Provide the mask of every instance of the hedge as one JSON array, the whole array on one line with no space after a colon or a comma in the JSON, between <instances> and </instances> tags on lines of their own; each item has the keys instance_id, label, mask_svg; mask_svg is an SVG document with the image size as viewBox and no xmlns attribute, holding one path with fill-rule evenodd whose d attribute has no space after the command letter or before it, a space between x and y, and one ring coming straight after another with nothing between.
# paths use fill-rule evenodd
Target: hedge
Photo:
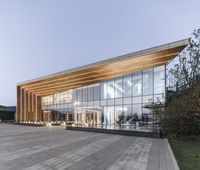
<instances>
[{"instance_id":1,"label":"hedge","mask_svg":"<svg viewBox=\"0 0 200 170\"><path fill-rule=\"evenodd\" d=\"M10 111L0 111L0 118L2 121L7 120L14 120L15 118L15 113Z\"/></svg>"}]
</instances>

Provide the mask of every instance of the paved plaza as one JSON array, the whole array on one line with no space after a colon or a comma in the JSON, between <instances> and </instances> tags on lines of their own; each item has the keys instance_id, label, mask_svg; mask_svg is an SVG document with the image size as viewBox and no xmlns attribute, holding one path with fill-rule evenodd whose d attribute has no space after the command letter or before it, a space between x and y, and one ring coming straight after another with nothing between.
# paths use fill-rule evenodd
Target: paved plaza
<instances>
[{"instance_id":1,"label":"paved plaza","mask_svg":"<svg viewBox=\"0 0 200 170\"><path fill-rule=\"evenodd\" d=\"M25 126L4 124L0 123L0 169L5 170L20 170L24 169L29 170L62 170L66 169L73 170L126 170L177 170L176 164L166 139L156 139L140 137L136 137L116 135L96 133L65 130L64 127L54 127L50 128L44 127L31 127Z\"/></svg>"}]
</instances>

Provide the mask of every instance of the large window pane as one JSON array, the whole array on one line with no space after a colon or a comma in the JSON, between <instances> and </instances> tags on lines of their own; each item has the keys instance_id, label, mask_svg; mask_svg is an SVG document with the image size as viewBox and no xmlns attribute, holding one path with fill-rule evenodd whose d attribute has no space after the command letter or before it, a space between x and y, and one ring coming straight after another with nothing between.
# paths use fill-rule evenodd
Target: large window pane
<instances>
[{"instance_id":1,"label":"large window pane","mask_svg":"<svg viewBox=\"0 0 200 170\"><path fill-rule=\"evenodd\" d=\"M123 109L123 108L122 104L121 106L115 106L115 124L121 125L124 124L125 120Z\"/></svg>"},{"instance_id":2,"label":"large window pane","mask_svg":"<svg viewBox=\"0 0 200 170\"><path fill-rule=\"evenodd\" d=\"M83 89L83 101L88 101L88 88L86 87L84 88Z\"/></svg>"},{"instance_id":3,"label":"large window pane","mask_svg":"<svg viewBox=\"0 0 200 170\"><path fill-rule=\"evenodd\" d=\"M154 68L154 94L160 93L164 93L165 89L165 70L164 72L165 67L163 66L158 67Z\"/></svg>"},{"instance_id":4,"label":"large window pane","mask_svg":"<svg viewBox=\"0 0 200 170\"><path fill-rule=\"evenodd\" d=\"M133 96L136 96L141 95L142 91L142 79L141 72L140 72L133 74L132 79L132 84Z\"/></svg>"},{"instance_id":5,"label":"large window pane","mask_svg":"<svg viewBox=\"0 0 200 170\"><path fill-rule=\"evenodd\" d=\"M92 93L94 93L93 88L93 86L89 86L88 89L88 101L94 100L93 97L94 94Z\"/></svg>"},{"instance_id":6,"label":"large window pane","mask_svg":"<svg viewBox=\"0 0 200 170\"><path fill-rule=\"evenodd\" d=\"M78 89L76 89L76 99L75 104L74 102L75 107L81 106L82 104L83 97L82 93L82 89L80 88Z\"/></svg>"},{"instance_id":7,"label":"large window pane","mask_svg":"<svg viewBox=\"0 0 200 170\"><path fill-rule=\"evenodd\" d=\"M100 101L94 101L94 105L95 107L99 107L100 105Z\"/></svg>"},{"instance_id":8,"label":"large window pane","mask_svg":"<svg viewBox=\"0 0 200 170\"><path fill-rule=\"evenodd\" d=\"M100 87L98 83L97 85L96 85L92 88L94 88L94 100L100 100Z\"/></svg>"},{"instance_id":9,"label":"large window pane","mask_svg":"<svg viewBox=\"0 0 200 170\"><path fill-rule=\"evenodd\" d=\"M114 109L115 111L114 106L110 106L108 107L104 107L104 123L106 126L106 128L111 128L111 126L114 122Z\"/></svg>"},{"instance_id":10,"label":"large window pane","mask_svg":"<svg viewBox=\"0 0 200 170\"><path fill-rule=\"evenodd\" d=\"M137 120L141 119L142 111L142 105L140 104L135 104L133 105L132 106L132 111L133 115L135 118L135 120Z\"/></svg>"},{"instance_id":11,"label":"large window pane","mask_svg":"<svg viewBox=\"0 0 200 170\"><path fill-rule=\"evenodd\" d=\"M73 103L77 102L76 101L76 90L74 88L73 93Z\"/></svg>"},{"instance_id":12,"label":"large window pane","mask_svg":"<svg viewBox=\"0 0 200 170\"><path fill-rule=\"evenodd\" d=\"M53 98L54 98L52 94L51 96L43 97L42 100L42 105L53 105Z\"/></svg>"},{"instance_id":13,"label":"large window pane","mask_svg":"<svg viewBox=\"0 0 200 170\"><path fill-rule=\"evenodd\" d=\"M137 104L138 102L138 104L142 103L142 96L135 96L137 97L132 97L132 102L133 104Z\"/></svg>"},{"instance_id":14,"label":"large window pane","mask_svg":"<svg viewBox=\"0 0 200 170\"><path fill-rule=\"evenodd\" d=\"M106 106L107 104L107 100L101 100L100 103L101 106Z\"/></svg>"},{"instance_id":15,"label":"large window pane","mask_svg":"<svg viewBox=\"0 0 200 170\"><path fill-rule=\"evenodd\" d=\"M54 104L59 104L60 102L60 93L56 94L54 96Z\"/></svg>"},{"instance_id":16,"label":"large window pane","mask_svg":"<svg viewBox=\"0 0 200 170\"><path fill-rule=\"evenodd\" d=\"M123 98L116 98L115 101L115 105L122 105L123 100L121 99Z\"/></svg>"},{"instance_id":17,"label":"large window pane","mask_svg":"<svg viewBox=\"0 0 200 170\"><path fill-rule=\"evenodd\" d=\"M88 104L89 107L92 107L93 105L93 101L89 101Z\"/></svg>"},{"instance_id":18,"label":"large window pane","mask_svg":"<svg viewBox=\"0 0 200 170\"><path fill-rule=\"evenodd\" d=\"M144 70L143 73L143 95L146 95L153 94L153 69L147 69L149 70Z\"/></svg>"},{"instance_id":19,"label":"large window pane","mask_svg":"<svg viewBox=\"0 0 200 170\"><path fill-rule=\"evenodd\" d=\"M71 103L72 101L72 95L73 91L72 90L68 90L68 91L63 92L61 98L61 103Z\"/></svg>"},{"instance_id":20,"label":"large window pane","mask_svg":"<svg viewBox=\"0 0 200 170\"><path fill-rule=\"evenodd\" d=\"M144 103L143 108L142 121L143 123L152 122L152 110L147 108L144 108L145 104Z\"/></svg>"},{"instance_id":21,"label":"large window pane","mask_svg":"<svg viewBox=\"0 0 200 170\"><path fill-rule=\"evenodd\" d=\"M115 80L114 84L115 92L115 98L117 98L122 97L123 93L123 82L121 77L116 79Z\"/></svg>"},{"instance_id":22,"label":"large window pane","mask_svg":"<svg viewBox=\"0 0 200 170\"><path fill-rule=\"evenodd\" d=\"M123 123L128 124L126 125L132 124L133 115L132 114L132 109L131 105L124 105L124 114L125 122Z\"/></svg>"},{"instance_id":23,"label":"large window pane","mask_svg":"<svg viewBox=\"0 0 200 170\"><path fill-rule=\"evenodd\" d=\"M100 107L101 115L101 125L104 125L105 124L104 119L104 118L105 112L104 114L105 110L104 108L106 107Z\"/></svg>"},{"instance_id":24,"label":"large window pane","mask_svg":"<svg viewBox=\"0 0 200 170\"><path fill-rule=\"evenodd\" d=\"M111 80L107 82L107 92L106 97L107 99L112 98L114 98L114 80Z\"/></svg>"},{"instance_id":25,"label":"large window pane","mask_svg":"<svg viewBox=\"0 0 200 170\"><path fill-rule=\"evenodd\" d=\"M124 98L123 101L124 104L131 104L132 100L131 101L131 97L127 98Z\"/></svg>"},{"instance_id":26,"label":"large window pane","mask_svg":"<svg viewBox=\"0 0 200 170\"><path fill-rule=\"evenodd\" d=\"M163 103L165 101L165 97L164 93L162 94L160 94L154 95L154 102L157 103Z\"/></svg>"},{"instance_id":27,"label":"large window pane","mask_svg":"<svg viewBox=\"0 0 200 170\"><path fill-rule=\"evenodd\" d=\"M107 82L104 82L100 83L100 89L101 97L100 95L101 99L106 99L107 91Z\"/></svg>"},{"instance_id":28,"label":"large window pane","mask_svg":"<svg viewBox=\"0 0 200 170\"><path fill-rule=\"evenodd\" d=\"M110 99L108 100L107 101L107 105L114 105L114 99Z\"/></svg>"},{"instance_id":29,"label":"large window pane","mask_svg":"<svg viewBox=\"0 0 200 170\"><path fill-rule=\"evenodd\" d=\"M123 81L123 87L124 93L124 97L130 97L132 94L132 84L131 75L127 75L129 76L124 76Z\"/></svg>"},{"instance_id":30,"label":"large window pane","mask_svg":"<svg viewBox=\"0 0 200 170\"><path fill-rule=\"evenodd\" d=\"M143 96L143 103L152 103L153 101L153 95L146 95L148 96Z\"/></svg>"}]
</instances>

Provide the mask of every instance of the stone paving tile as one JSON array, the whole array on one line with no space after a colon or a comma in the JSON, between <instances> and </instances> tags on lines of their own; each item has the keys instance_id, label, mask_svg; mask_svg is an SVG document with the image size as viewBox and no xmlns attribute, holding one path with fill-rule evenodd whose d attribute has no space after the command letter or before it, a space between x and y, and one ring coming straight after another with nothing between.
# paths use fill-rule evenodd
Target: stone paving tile
<instances>
[{"instance_id":1,"label":"stone paving tile","mask_svg":"<svg viewBox=\"0 0 200 170\"><path fill-rule=\"evenodd\" d=\"M134 143L133 143L127 148L126 149L120 156L108 169L110 170L115 168L116 167L119 169L143 169L145 170L147 168L147 164L149 159L149 154L151 147L152 143L152 139L141 138L137 138Z\"/></svg>"},{"instance_id":2,"label":"stone paving tile","mask_svg":"<svg viewBox=\"0 0 200 170\"><path fill-rule=\"evenodd\" d=\"M43 162L47 160L55 157L59 157L61 154L70 152L70 150L76 149L86 145L86 144L95 142L96 141L101 141L102 137L98 135L93 135L90 137L86 136L88 137L86 139L79 137L79 138L83 140L78 140L78 141L73 138L72 139L74 140L69 139L69 141L60 141L60 143L59 145L55 144L53 144L55 141L53 141L52 146L49 146L49 144L43 144L43 146L39 148L33 150L31 149L26 152L24 152L19 154L18 155L18 150L16 151L17 153L13 152L8 152L8 156L7 154L4 155L4 159L0 159L1 164L5 164L9 161L12 160L10 164L10 168L11 166L16 169L20 169L24 167L31 166L39 162ZM16 163L17 165L19 161L20 162L22 163L17 167L15 167ZM26 159L30 157L32 159Z\"/></svg>"},{"instance_id":3,"label":"stone paving tile","mask_svg":"<svg viewBox=\"0 0 200 170\"><path fill-rule=\"evenodd\" d=\"M73 167L73 165L68 168L68 169L72 170L85 169L92 169L92 167L96 169L96 170L105 169L122 154L127 147L128 146L134 141L134 138L132 137L128 137L124 139L121 135L120 138L120 139L116 141L112 138L110 141L110 145L108 145L101 149L91 154L75 164Z\"/></svg>"},{"instance_id":4,"label":"stone paving tile","mask_svg":"<svg viewBox=\"0 0 200 170\"><path fill-rule=\"evenodd\" d=\"M167 140L163 139L156 139L105 134L64 130L64 128L58 127L49 128L43 127L30 127L15 125L4 124L0 123L0 169L11 170L47 170L51 169L56 170L63 170L67 169L72 170L147 170L176 170L168 145Z\"/></svg>"},{"instance_id":5,"label":"stone paving tile","mask_svg":"<svg viewBox=\"0 0 200 170\"><path fill-rule=\"evenodd\" d=\"M148 160L147 170L176 170L176 166L173 162L172 158L172 154L171 156L170 153L167 143L167 140L165 139L153 139L153 144L151 148L149 162Z\"/></svg>"}]
</instances>

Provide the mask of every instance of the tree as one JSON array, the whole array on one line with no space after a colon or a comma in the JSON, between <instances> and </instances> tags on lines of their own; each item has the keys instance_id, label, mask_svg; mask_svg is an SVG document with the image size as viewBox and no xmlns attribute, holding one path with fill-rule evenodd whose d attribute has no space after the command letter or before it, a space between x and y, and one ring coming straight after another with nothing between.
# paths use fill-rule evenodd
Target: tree
<instances>
[{"instance_id":1,"label":"tree","mask_svg":"<svg viewBox=\"0 0 200 170\"><path fill-rule=\"evenodd\" d=\"M173 137L187 136L196 135L200 135L200 29L196 29L192 34L192 38L189 41L189 45L179 54L177 58L174 59L175 65L173 61L169 73L169 77L172 84L176 86L175 91L179 93L173 93L171 97L169 98L170 91L167 92L166 104L164 117L162 120L162 130L165 135ZM179 90L183 90L184 95L180 95Z\"/></svg>"},{"instance_id":2,"label":"tree","mask_svg":"<svg viewBox=\"0 0 200 170\"><path fill-rule=\"evenodd\" d=\"M169 77L172 84L176 85L177 89L176 89L177 91L179 87L184 87L182 86L186 85L190 87L193 81L197 78L200 73L200 29L196 29L192 34L192 38L189 39L189 43L187 47L181 52L175 60L176 60L175 64L170 68L169 73Z\"/></svg>"}]
</instances>

